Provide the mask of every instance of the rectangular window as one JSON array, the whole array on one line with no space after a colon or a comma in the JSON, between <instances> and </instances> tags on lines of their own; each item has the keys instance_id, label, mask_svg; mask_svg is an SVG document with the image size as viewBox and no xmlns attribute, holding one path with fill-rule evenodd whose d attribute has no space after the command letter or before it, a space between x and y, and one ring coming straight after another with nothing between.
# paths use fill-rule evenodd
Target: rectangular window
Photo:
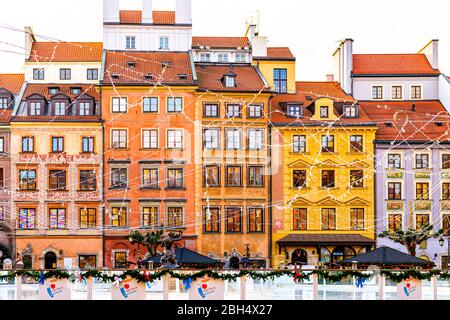
<instances>
[{"instance_id":1,"label":"rectangular window","mask_svg":"<svg viewBox=\"0 0 450 320\"><path fill-rule=\"evenodd\" d=\"M183 147L183 130L168 130L167 133L168 137L167 144L167 148L170 149L182 149Z\"/></svg>"},{"instance_id":2,"label":"rectangular window","mask_svg":"<svg viewBox=\"0 0 450 320\"><path fill-rule=\"evenodd\" d=\"M297 153L306 153L306 136L304 135L294 135L293 137L292 152Z\"/></svg>"},{"instance_id":3,"label":"rectangular window","mask_svg":"<svg viewBox=\"0 0 450 320\"><path fill-rule=\"evenodd\" d=\"M49 190L52 191L66 191L66 170L50 170L49 173Z\"/></svg>"},{"instance_id":4,"label":"rectangular window","mask_svg":"<svg viewBox=\"0 0 450 320\"><path fill-rule=\"evenodd\" d=\"M80 208L80 228L83 229L87 229L94 228L96 227L97 215L97 209L84 207L85 208Z\"/></svg>"},{"instance_id":5,"label":"rectangular window","mask_svg":"<svg viewBox=\"0 0 450 320\"><path fill-rule=\"evenodd\" d=\"M247 133L247 137L248 141L247 142L249 151L250 150L260 150L264 149L264 129L248 129Z\"/></svg>"},{"instance_id":6,"label":"rectangular window","mask_svg":"<svg viewBox=\"0 0 450 320\"><path fill-rule=\"evenodd\" d=\"M228 62L228 54L226 53L218 53L218 62Z\"/></svg>"},{"instance_id":7,"label":"rectangular window","mask_svg":"<svg viewBox=\"0 0 450 320\"><path fill-rule=\"evenodd\" d=\"M0 98L0 109L7 109L8 107L8 98Z\"/></svg>"},{"instance_id":8,"label":"rectangular window","mask_svg":"<svg viewBox=\"0 0 450 320\"><path fill-rule=\"evenodd\" d=\"M449 236L450 234L450 214L442 214L442 228L444 233L442 234L445 236Z\"/></svg>"},{"instance_id":9,"label":"rectangular window","mask_svg":"<svg viewBox=\"0 0 450 320\"><path fill-rule=\"evenodd\" d=\"M55 153L60 153L64 151L64 138L62 137L52 137L52 152Z\"/></svg>"},{"instance_id":10,"label":"rectangular window","mask_svg":"<svg viewBox=\"0 0 450 320\"><path fill-rule=\"evenodd\" d=\"M36 170L20 170L19 173L19 189L22 190L36 190Z\"/></svg>"},{"instance_id":11,"label":"rectangular window","mask_svg":"<svg viewBox=\"0 0 450 320\"><path fill-rule=\"evenodd\" d=\"M220 147L220 129L218 128L206 128L208 129L204 129L204 137L203 135L204 141L204 149L208 150L212 150L219 149Z\"/></svg>"},{"instance_id":12,"label":"rectangular window","mask_svg":"<svg viewBox=\"0 0 450 320\"><path fill-rule=\"evenodd\" d=\"M112 207L111 210L111 226L114 227L126 227L127 225L127 207Z\"/></svg>"},{"instance_id":13,"label":"rectangular window","mask_svg":"<svg viewBox=\"0 0 450 320\"><path fill-rule=\"evenodd\" d=\"M203 62L210 62L211 60L211 54L207 53L201 53L200 56L200 61Z\"/></svg>"},{"instance_id":14,"label":"rectangular window","mask_svg":"<svg viewBox=\"0 0 450 320\"><path fill-rule=\"evenodd\" d=\"M96 171L94 170L80 170L80 190L83 191L96 191L97 189L97 182Z\"/></svg>"},{"instance_id":15,"label":"rectangular window","mask_svg":"<svg viewBox=\"0 0 450 320\"><path fill-rule=\"evenodd\" d=\"M168 50L169 48L169 37L160 37L160 49L163 50Z\"/></svg>"},{"instance_id":16,"label":"rectangular window","mask_svg":"<svg viewBox=\"0 0 450 320\"><path fill-rule=\"evenodd\" d=\"M33 80L44 80L44 69L40 68L37 68L33 69Z\"/></svg>"},{"instance_id":17,"label":"rectangular window","mask_svg":"<svg viewBox=\"0 0 450 320\"><path fill-rule=\"evenodd\" d=\"M416 183L416 200L429 200L429 183Z\"/></svg>"},{"instance_id":18,"label":"rectangular window","mask_svg":"<svg viewBox=\"0 0 450 320\"><path fill-rule=\"evenodd\" d=\"M0 186L2 189L5 185L5 181L4 168L0 168ZM2 208L1 206L0 208Z\"/></svg>"},{"instance_id":19,"label":"rectangular window","mask_svg":"<svg viewBox=\"0 0 450 320\"><path fill-rule=\"evenodd\" d=\"M183 169L178 168L176 169L168 169L167 172L167 188L170 189L182 189L184 186L184 182Z\"/></svg>"},{"instance_id":20,"label":"rectangular window","mask_svg":"<svg viewBox=\"0 0 450 320\"><path fill-rule=\"evenodd\" d=\"M242 117L241 110L241 105L237 104L227 104L227 112L226 114L228 118L240 118Z\"/></svg>"},{"instance_id":21,"label":"rectangular window","mask_svg":"<svg viewBox=\"0 0 450 320\"><path fill-rule=\"evenodd\" d=\"M71 69L65 68L61 68L60 71L60 80L71 80Z\"/></svg>"},{"instance_id":22,"label":"rectangular window","mask_svg":"<svg viewBox=\"0 0 450 320\"><path fill-rule=\"evenodd\" d=\"M357 107L356 105L353 105L349 106L344 106L344 117L349 118L356 118L358 116Z\"/></svg>"},{"instance_id":23,"label":"rectangular window","mask_svg":"<svg viewBox=\"0 0 450 320\"><path fill-rule=\"evenodd\" d=\"M388 168L391 169L400 169L401 167L401 155L399 154L388 154Z\"/></svg>"},{"instance_id":24,"label":"rectangular window","mask_svg":"<svg viewBox=\"0 0 450 320\"><path fill-rule=\"evenodd\" d=\"M250 207L252 208L248 208L248 232L251 233L263 233L264 231L264 209L260 207Z\"/></svg>"},{"instance_id":25,"label":"rectangular window","mask_svg":"<svg viewBox=\"0 0 450 320\"><path fill-rule=\"evenodd\" d=\"M248 166L248 187L263 187L264 185L264 166Z\"/></svg>"},{"instance_id":26,"label":"rectangular window","mask_svg":"<svg viewBox=\"0 0 450 320\"><path fill-rule=\"evenodd\" d=\"M246 61L246 54L240 53L236 53L235 58L235 62L240 63L245 63Z\"/></svg>"},{"instance_id":27,"label":"rectangular window","mask_svg":"<svg viewBox=\"0 0 450 320\"><path fill-rule=\"evenodd\" d=\"M167 112L172 113L178 113L182 112L183 108L183 98L179 97L168 97L167 102Z\"/></svg>"},{"instance_id":28,"label":"rectangular window","mask_svg":"<svg viewBox=\"0 0 450 320\"><path fill-rule=\"evenodd\" d=\"M417 85L413 85L412 87L411 85L411 99L422 99L422 87Z\"/></svg>"},{"instance_id":29,"label":"rectangular window","mask_svg":"<svg viewBox=\"0 0 450 320\"><path fill-rule=\"evenodd\" d=\"M30 153L34 152L34 137L22 137L22 152L25 153Z\"/></svg>"},{"instance_id":30,"label":"rectangular window","mask_svg":"<svg viewBox=\"0 0 450 320\"><path fill-rule=\"evenodd\" d=\"M159 103L159 99L156 97L144 97L143 100L143 112L146 113L157 113L159 108L158 103Z\"/></svg>"},{"instance_id":31,"label":"rectangular window","mask_svg":"<svg viewBox=\"0 0 450 320\"><path fill-rule=\"evenodd\" d=\"M142 186L143 188L152 189L158 189L159 187L159 169L157 168L146 168L142 170Z\"/></svg>"},{"instance_id":32,"label":"rectangular window","mask_svg":"<svg viewBox=\"0 0 450 320\"><path fill-rule=\"evenodd\" d=\"M220 208L218 207L204 207L203 211L204 217L204 233L219 233L220 231Z\"/></svg>"},{"instance_id":33,"label":"rectangular window","mask_svg":"<svg viewBox=\"0 0 450 320\"><path fill-rule=\"evenodd\" d=\"M450 169L450 154L443 154L442 157L442 168L445 169Z\"/></svg>"},{"instance_id":34,"label":"rectangular window","mask_svg":"<svg viewBox=\"0 0 450 320\"><path fill-rule=\"evenodd\" d=\"M425 169L429 168L429 155L427 154L416 154L416 169Z\"/></svg>"},{"instance_id":35,"label":"rectangular window","mask_svg":"<svg viewBox=\"0 0 450 320\"><path fill-rule=\"evenodd\" d=\"M86 116L90 115L90 103L86 102L81 102L77 105L79 105L79 115L82 116Z\"/></svg>"},{"instance_id":36,"label":"rectangular window","mask_svg":"<svg viewBox=\"0 0 450 320\"><path fill-rule=\"evenodd\" d=\"M401 183L399 182L389 182L388 185L388 200L401 200L402 196L401 191Z\"/></svg>"},{"instance_id":37,"label":"rectangular window","mask_svg":"<svg viewBox=\"0 0 450 320\"><path fill-rule=\"evenodd\" d=\"M299 118L303 116L303 110L301 105L291 105L291 104L287 106L287 115L291 117Z\"/></svg>"},{"instance_id":38,"label":"rectangular window","mask_svg":"<svg viewBox=\"0 0 450 320\"><path fill-rule=\"evenodd\" d=\"M149 207L144 207L142 208L143 222L143 227L157 227L159 224L159 208L156 206L151 206Z\"/></svg>"},{"instance_id":39,"label":"rectangular window","mask_svg":"<svg viewBox=\"0 0 450 320\"><path fill-rule=\"evenodd\" d=\"M128 257L127 252L123 251L117 251L115 252L114 253L114 268L121 269L127 269L128 267Z\"/></svg>"},{"instance_id":40,"label":"rectangular window","mask_svg":"<svg viewBox=\"0 0 450 320\"><path fill-rule=\"evenodd\" d=\"M307 230L307 209L305 208L294 208L293 211L293 230L298 231Z\"/></svg>"},{"instance_id":41,"label":"rectangular window","mask_svg":"<svg viewBox=\"0 0 450 320\"><path fill-rule=\"evenodd\" d=\"M128 188L128 169L126 168L111 168L111 188L114 189L124 189Z\"/></svg>"},{"instance_id":42,"label":"rectangular window","mask_svg":"<svg viewBox=\"0 0 450 320\"><path fill-rule=\"evenodd\" d=\"M442 186L442 200L450 200L450 183L443 183Z\"/></svg>"},{"instance_id":43,"label":"rectangular window","mask_svg":"<svg viewBox=\"0 0 450 320\"><path fill-rule=\"evenodd\" d=\"M328 118L329 116L329 111L328 106L321 106L320 109L320 117L323 118Z\"/></svg>"},{"instance_id":44,"label":"rectangular window","mask_svg":"<svg viewBox=\"0 0 450 320\"><path fill-rule=\"evenodd\" d=\"M4 137L0 137L0 154L6 153L5 152L5 148Z\"/></svg>"},{"instance_id":45,"label":"rectangular window","mask_svg":"<svg viewBox=\"0 0 450 320\"><path fill-rule=\"evenodd\" d=\"M430 223L429 217L430 218L429 214L415 214L415 224L416 230L421 230L425 227L424 226L431 224Z\"/></svg>"},{"instance_id":46,"label":"rectangular window","mask_svg":"<svg viewBox=\"0 0 450 320\"><path fill-rule=\"evenodd\" d=\"M30 115L34 116L35 115L41 115L42 108L41 107L41 103L39 102L30 102Z\"/></svg>"},{"instance_id":47,"label":"rectangular window","mask_svg":"<svg viewBox=\"0 0 450 320\"><path fill-rule=\"evenodd\" d=\"M172 228L183 227L184 223L184 216L183 218L184 212L184 208L182 207L168 207L167 210L167 224L169 228Z\"/></svg>"},{"instance_id":48,"label":"rectangular window","mask_svg":"<svg viewBox=\"0 0 450 320\"><path fill-rule=\"evenodd\" d=\"M251 104L249 105L248 106L248 117L251 118L262 118L263 114L263 106L261 105L255 105Z\"/></svg>"},{"instance_id":49,"label":"rectangular window","mask_svg":"<svg viewBox=\"0 0 450 320\"><path fill-rule=\"evenodd\" d=\"M242 167L240 166L226 166L226 186L231 187L241 187L242 185Z\"/></svg>"},{"instance_id":50,"label":"rectangular window","mask_svg":"<svg viewBox=\"0 0 450 320\"><path fill-rule=\"evenodd\" d=\"M146 130L142 130L142 148L145 149L157 149L158 147L158 130L150 130L144 129Z\"/></svg>"},{"instance_id":51,"label":"rectangular window","mask_svg":"<svg viewBox=\"0 0 450 320\"><path fill-rule=\"evenodd\" d=\"M229 233L237 233L242 232L242 208L226 208L226 232Z\"/></svg>"},{"instance_id":52,"label":"rectangular window","mask_svg":"<svg viewBox=\"0 0 450 320\"><path fill-rule=\"evenodd\" d=\"M287 93L287 69L274 69L274 91L278 93Z\"/></svg>"},{"instance_id":53,"label":"rectangular window","mask_svg":"<svg viewBox=\"0 0 450 320\"><path fill-rule=\"evenodd\" d=\"M350 211L350 229L353 230L364 230L364 219L365 221L364 213L364 209L362 208L351 208Z\"/></svg>"},{"instance_id":54,"label":"rectangular window","mask_svg":"<svg viewBox=\"0 0 450 320\"><path fill-rule=\"evenodd\" d=\"M94 137L83 137L82 140L82 152L85 153L94 153Z\"/></svg>"},{"instance_id":55,"label":"rectangular window","mask_svg":"<svg viewBox=\"0 0 450 320\"><path fill-rule=\"evenodd\" d=\"M325 135L321 137L321 152L326 153L333 153L335 149L334 140L334 136L332 135Z\"/></svg>"},{"instance_id":56,"label":"rectangular window","mask_svg":"<svg viewBox=\"0 0 450 320\"><path fill-rule=\"evenodd\" d=\"M361 135L351 135L350 138L350 152L355 152L360 153L358 152L363 152L363 136Z\"/></svg>"},{"instance_id":57,"label":"rectangular window","mask_svg":"<svg viewBox=\"0 0 450 320\"><path fill-rule=\"evenodd\" d=\"M133 36L127 36L126 39L126 49L136 49L136 38Z\"/></svg>"},{"instance_id":58,"label":"rectangular window","mask_svg":"<svg viewBox=\"0 0 450 320\"><path fill-rule=\"evenodd\" d=\"M34 209L19 209L19 229L22 230L31 230L35 228L36 210Z\"/></svg>"},{"instance_id":59,"label":"rectangular window","mask_svg":"<svg viewBox=\"0 0 450 320\"><path fill-rule=\"evenodd\" d=\"M321 218L322 230L336 230L336 209L324 208L321 211Z\"/></svg>"},{"instance_id":60,"label":"rectangular window","mask_svg":"<svg viewBox=\"0 0 450 320\"><path fill-rule=\"evenodd\" d=\"M203 179L203 186L206 187L216 187L220 186L220 167L217 165L206 165L208 166L204 166Z\"/></svg>"},{"instance_id":61,"label":"rectangular window","mask_svg":"<svg viewBox=\"0 0 450 320\"><path fill-rule=\"evenodd\" d=\"M325 188L334 188L335 186L335 171L333 170L322 170L322 187Z\"/></svg>"},{"instance_id":62,"label":"rectangular window","mask_svg":"<svg viewBox=\"0 0 450 320\"><path fill-rule=\"evenodd\" d=\"M79 255L79 268L83 270L84 269L96 269L97 267L97 256L95 255Z\"/></svg>"},{"instance_id":63,"label":"rectangular window","mask_svg":"<svg viewBox=\"0 0 450 320\"><path fill-rule=\"evenodd\" d=\"M219 117L219 105L217 104L206 104L204 105L204 109L203 116L206 117Z\"/></svg>"},{"instance_id":64,"label":"rectangular window","mask_svg":"<svg viewBox=\"0 0 450 320\"><path fill-rule=\"evenodd\" d=\"M98 80L98 69L90 68L88 68L87 71L87 80Z\"/></svg>"},{"instance_id":65,"label":"rectangular window","mask_svg":"<svg viewBox=\"0 0 450 320\"><path fill-rule=\"evenodd\" d=\"M350 186L353 188L360 188L364 187L364 175L363 170L351 170L350 173Z\"/></svg>"},{"instance_id":66,"label":"rectangular window","mask_svg":"<svg viewBox=\"0 0 450 320\"><path fill-rule=\"evenodd\" d=\"M388 217L388 228L390 232L394 232L402 229L402 215L400 214L389 214Z\"/></svg>"},{"instance_id":67,"label":"rectangular window","mask_svg":"<svg viewBox=\"0 0 450 320\"><path fill-rule=\"evenodd\" d=\"M377 100L382 100L383 98L383 86L373 86L372 89L372 99Z\"/></svg>"},{"instance_id":68,"label":"rectangular window","mask_svg":"<svg viewBox=\"0 0 450 320\"><path fill-rule=\"evenodd\" d=\"M296 188L301 188L306 187L306 170L293 170L293 187Z\"/></svg>"},{"instance_id":69,"label":"rectangular window","mask_svg":"<svg viewBox=\"0 0 450 320\"><path fill-rule=\"evenodd\" d=\"M112 149L126 149L127 147L127 130L125 129L114 129L111 131L112 135Z\"/></svg>"},{"instance_id":70,"label":"rectangular window","mask_svg":"<svg viewBox=\"0 0 450 320\"><path fill-rule=\"evenodd\" d=\"M66 214L66 209L62 208L64 209L50 209L49 212L49 228L52 229L63 229L65 228Z\"/></svg>"},{"instance_id":71,"label":"rectangular window","mask_svg":"<svg viewBox=\"0 0 450 320\"><path fill-rule=\"evenodd\" d=\"M391 98L394 99L402 99L402 86L392 86L391 91Z\"/></svg>"},{"instance_id":72,"label":"rectangular window","mask_svg":"<svg viewBox=\"0 0 450 320\"><path fill-rule=\"evenodd\" d=\"M242 147L242 133L241 129L233 129L227 128L226 130L225 128L226 136L226 149L229 150L240 150Z\"/></svg>"},{"instance_id":73,"label":"rectangular window","mask_svg":"<svg viewBox=\"0 0 450 320\"><path fill-rule=\"evenodd\" d=\"M127 105L128 107L127 98L125 97L113 97L112 100L112 113L126 113L127 111Z\"/></svg>"}]
</instances>

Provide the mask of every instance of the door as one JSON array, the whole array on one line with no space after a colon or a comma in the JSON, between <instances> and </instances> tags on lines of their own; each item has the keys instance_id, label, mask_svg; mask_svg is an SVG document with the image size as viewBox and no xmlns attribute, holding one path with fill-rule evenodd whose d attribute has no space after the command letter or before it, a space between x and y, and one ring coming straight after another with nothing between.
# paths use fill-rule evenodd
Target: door
<instances>
[{"instance_id":1,"label":"door","mask_svg":"<svg viewBox=\"0 0 450 320\"><path fill-rule=\"evenodd\" d=\"M53 252L47 252L45 255L45 263L44 268L47 270L56 269L57 265L57 258L55 253Z\"/></svg>"},{"instance_id":2,"label":"door","mask_svg":"<svg viewBox=\"0 0 450 320\"><path fill-rule=\"evenodd\" d=\"M239 269L240 266L239 265L240 261L238 257L232 257L230 260L230 268L235 269Z\"/></svg>"},{"instance_id":3,"label":"door","mask_svg":"<svg viewBox=\"0 0 450 320\"><path fill-rule=\"evenodd\" d=\"M291 259L292 264L294 264L307 265L308 263L307 254L305 250L301 249L296 249L292 254L292 261Z\"/></svg>"}]
</instances>

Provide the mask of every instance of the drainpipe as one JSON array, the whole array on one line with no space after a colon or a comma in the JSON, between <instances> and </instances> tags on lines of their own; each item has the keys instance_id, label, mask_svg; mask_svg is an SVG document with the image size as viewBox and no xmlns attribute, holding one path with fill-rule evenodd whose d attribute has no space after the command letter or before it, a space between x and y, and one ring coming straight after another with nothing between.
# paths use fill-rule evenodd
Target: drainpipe
<instances>
[{"instance_id":1,"label":"drainpipe","mask_svg":"<svg viewBox=\"0 0 450 320\"><path fill-rule=\"evenodd\" d=\"M102 124L102 167L103 165L102 172L102 202L101 206L102 214L102 247L103 267L106 267L105 238L105 211L106 207L105 194L105 167L106 169L105 162L105 126L104 121L102 116L103 98L102 100L103 94L103 82L104 68L106 61L106 52L104 49L102 56L101 77L99 85L100 91L100 106L99 110L100 120Z\"/></svg>"},{"instance_id":2,"label":"drainpipe","mask_svg":"<svg viewBox=\"0 0 450 320\"><path fill-rule=\"evenodd\" d=\"M376 250L377 246L377 220L378 222L377 215L377 166L377 155L376 140L373 141L374 149L374 156L373 160L374 164L374 179L373 183L374 189L373 187L374 211L374 231L375 247Z\"/></svg>"},{"instance_id":3,"label":"drainpipe","mask_svg":"<svg viewBox=\"0 0 450 320\"><path fill-rule=\"evenodd\" d=\"M269 266L272 267L272 253L273 247L272 243L273 237L273 223L272 218L273 220L273 214L272 209L273 211L272 202L272 186L273 182L272 173L272 126L269 122L268 130L269 128L269 185L269 250L268 254L269 262ZM271 102L273 95L271 95L268 100L268 104L269 116L271 113Z\"/></svg>"}]
</instances>

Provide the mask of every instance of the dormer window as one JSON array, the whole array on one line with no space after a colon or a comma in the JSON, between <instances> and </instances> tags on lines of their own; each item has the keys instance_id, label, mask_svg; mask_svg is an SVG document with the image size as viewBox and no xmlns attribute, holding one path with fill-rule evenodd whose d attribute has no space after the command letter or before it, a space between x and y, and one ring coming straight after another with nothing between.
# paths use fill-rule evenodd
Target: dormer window
<instances>
[{"instance_id":1,"label":"dormer window","mask_svg":"<svg viewBox=\"0 0 450 320\"><path fill-rule=\"evenodd\" d=\"M113 79L118 79L119 78L119 74L117 73L112 73L111 76Z\"/></svg>"},{"instance_id":2,"label":"dormer window","mask_svg":"<svg viewBox=\"0 0 450 320\"><path fill-rule=\"evenodd\" d=\"M235 87L235 77L233 76L226 76L225 79L225 86L228 87Z\"/></svg>"},{"instance_id":3,"label":"dormer window","mask_svg":"<svg viewBox=\"0 0 450 320\"><path fill-rule=\"evenodd\" d=\"M293 117L299 118L302 117L302 106L298 104L291 104L287 106L287 112L288 116Z\"/></svg>"},{"instance_id":4,"label":"dormer window","mask_svg":"<svg viewBox=\"0 0 450 320\"><path fill-rule=\"evenodd\" d=\"M152 80L153 79L153 75L149 73L148 73L144 75L144 78L147 80Z\"/></svg>"},{"instance_id":5,"label":"dormer window","mask_svg":"<svg viewBox=\"0 0 450 320\"><path fill-rule=\"evenodd\" d=\"M82 116L86 116L90 115L90 108L91 104L88 102L80 102L79 105L79 115Z\"/></svg>"},{"instance_id":6,"label":"dormer window","mask_svg":"<svg viewBox=\"0 0 450 320\"><path fill-rule=\"evenodd\" d=\"M42 107L42 106L41 102L30 102L30 115L32 116L41 115Z\"/></svg>"},{"instance_id":7,"label":"dormer window","mask_svg":"<svg viewBox=\"0 0 450 320\"><path fill-rule=\"evenodd\" d=\"M58 93L59 93L59 88L55 87L52 87L48 89L48 91L50 95L54 95Z\"/></svg>"},{"instance_id":8,"label":"dormer window","mask_svg":"<svg viewBox=\"0 0 450 320\"><path fill-rule=\"evenodd\" d=\"M178 74L178 78L181 80L187 80L188 77L187 74Z\"/></svg>"},{"instance_id":9,"label":"dormer window","mask_svg":"<svg viewBox=\"0 0 450 320\"><path fill-rule=\"evenodd\" d=\"M327 118L329 117L329 113L328 106L321 106L320 109L320 118Z\"/></svg>"},{"instance_id":10,"label":"dormer window","mask_svg":"<svg viewBox=\"0 0 450 320\"><path fill-rule=\"evenodd\" d=\"M0 109L7 109L8 107L8 98L4 97L1 97L0 100Z\"/></svg>"},{"instance_id":11,"label":"dormer window","mask_svg":"<svg viewBox=\"0 0 450 320\"><path fill-rule=\"evenodd\" d=\"M59 101L54 103L54 115L61 116L61 115L65 115L66 106L66 102Z\"/></svg>"},{"instance_id":12,"label":"dormer window","mask_svg":"<svg viewBox=\"0 0 450 320\"><path fill-rule=\"evenodd\" d=\"M134 61L128 61L127 64L128 67L131 68L135 68L136 66L136 62Z\"/></svg>"},{"instance_id":13,"label":"dormer window","mask_svg":"<svg viewBox=\"0 0 450 320\"><path fill-rule=\"evenodd\" d=\"M165 68L169 68L171 66L171 62L169 61L165 61L167 62L162 62L162 67Z\"/></svg>"},{"instance_id":14,"label":"dormer window","mask_svg":"<svg viewBox=\"0 0 450 320\"><path fill-rule=\"evenodd\" d=\"M77 87L74 87L70 89L72 94L75 95L79 95L81 92L81 88Z\"/></svg>"},{"instance_id":15,"label":"dormer window","mask_svg":"<svg viewBox=\"0 0 450 320\"><path fill-rule=\"evenodd\" d=\"M356 118L358 115L358 109L356 105L353 105L349 106L344 106L344 116L347 118Z\"/></svg>"}]
</instances>

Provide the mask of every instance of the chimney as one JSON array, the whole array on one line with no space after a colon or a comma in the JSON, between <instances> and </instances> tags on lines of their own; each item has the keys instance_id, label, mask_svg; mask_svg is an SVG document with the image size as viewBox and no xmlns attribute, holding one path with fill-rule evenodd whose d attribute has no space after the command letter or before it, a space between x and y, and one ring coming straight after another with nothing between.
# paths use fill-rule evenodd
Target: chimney
<instances>
[{"instance_id":1,"label":"chimney","mask_svg":"<svg viewBox=\"0 0 450 320\"><path fill-rule=\"evenodd\" d=\"M142 0L142 23L145 24L153 24L153 9L152 0Z\"/></svg>"},{"instance_id":2,"label":"chimney","mask_svg":"<svg viewBox=\"0 0 450 320\"><path fill-rule=\"evenodd\" d=\"M352 80L351 76L353 68L353 39L349 39L342 40L337 50L333 53L334 61L334 66L336 79L340 84L342 88L346 94L352 94Z\"/></svg>"},{"instance_id":3,"label":"chimney","mask_svg":"<svg viewBox=\"0 0 450 320\"><path fill-rule=\"evenodd\" d=\"M191 25L192 23L192 17L191 0L176 0L176 4L175 23L178 24L186 24Z\"/></svg>"},{"instance_id":4,"label":"chimney","mask_svg":"<svg viewBox=\"0 0 450 320\"><path fill-rule=\"evenodd\" d=\"M25 27L24 26L25 42L25 58L27 61L30 57L32 46L33 43L36 42L36 41L32 28L29 26Z\"/></svg>"},{"instance_id":5,"label":"chimney","mask_svg":"<svg viewBox=\"0 0 450 320\"><path fill-rule=\"evenodd\" d=\"M327 74L326 77L326 81L329 82L333 82L334 80L334 75L332 74Z\"/></svg>"},{"instance_id":6,"label":"chimney","mask_svg":"<svg viewBox=\"0 0 450 320\"><path fill-rule=\"evenodd\" d=\"M437 70L439 69L438 58L438 53L439 49L438 44L439 40L435 39L433 39L424 46L419 52L419 53L424 54L427 58L433 69Z\"/></svg>"},{"instance_id":7,"label":"chimney","mask_svg":"<svg viewBox=\"0 0 450 320\"><path fill-rule=\"evenodd\" d=\"M120 21L119 4L119 0L103 0L103 19L104 23L119 23Z\"/></svg>"},{"instance_id":8,"label":"chimney","mask_svg":"<svg viewBox=\"0 0 450 320\"><path fill-rule=\"evenodd\" d=\"M252 55L255 57L266 57L268 53L267 52L267 37L262 37L256 36L254 37L253 37L251 42L252 46Z\"/></svg>"}]
</instances>

